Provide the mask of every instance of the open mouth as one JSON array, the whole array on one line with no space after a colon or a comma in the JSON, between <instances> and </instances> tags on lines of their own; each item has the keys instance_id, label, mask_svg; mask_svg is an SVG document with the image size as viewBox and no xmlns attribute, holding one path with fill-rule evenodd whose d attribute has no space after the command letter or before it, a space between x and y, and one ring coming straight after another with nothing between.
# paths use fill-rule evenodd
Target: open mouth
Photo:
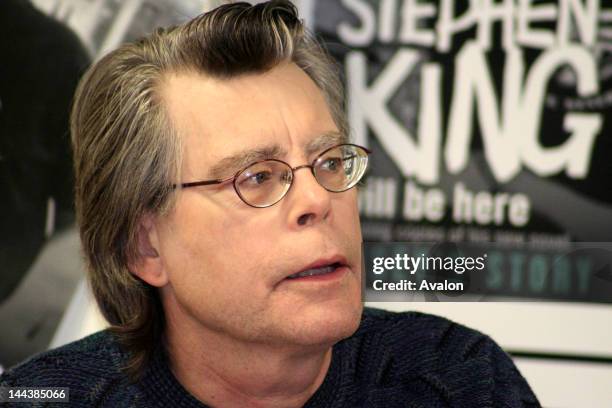
<instances>
[{"instance_id":1,"label":"open mouth","mask_svg":"<svg viewBox=\"0 0 612 408\"><path fill-rule=\"evenodd\" d=\"M289 279L294 279L306 277L317 276L329 274L335 272L339 268L343 266L343 264L338 262L320 267L311 268L291 275L286 278Z\"/></svg>"}]
</instances>

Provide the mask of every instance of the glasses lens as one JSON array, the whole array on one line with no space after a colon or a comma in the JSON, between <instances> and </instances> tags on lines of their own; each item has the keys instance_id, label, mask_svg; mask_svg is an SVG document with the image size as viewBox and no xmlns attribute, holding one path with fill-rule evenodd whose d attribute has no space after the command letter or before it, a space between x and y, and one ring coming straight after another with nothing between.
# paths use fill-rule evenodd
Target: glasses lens
<instances>
[{"instance_id":1,"label":"glasses lens","mask_svg":"<svg viewBox=\"0 0 612 408\"><path fill-rule=\"evenodd\" d=\"M356 185L363 176L367 167L368 157L367 153L363 148L353 145L340 145L326 151L316 159L314 166L314 174L319 183L326 189L333 192L341 192L349 189Z\"/></svg>"},{"instance_id":2,"label":"glasses lens","mask_svg":"<svg viewBox=\"0 0 612 408\"><path fill-rule=\"evenodd\" d=\"M292 175L291 168L279 161L271 160L267 160L252 165L239 174L234 183L236 190L242 199L248 204L255 207L265 207L273 205L281 199L287 192L292 182Z\"/></svg>"}]
</instances>

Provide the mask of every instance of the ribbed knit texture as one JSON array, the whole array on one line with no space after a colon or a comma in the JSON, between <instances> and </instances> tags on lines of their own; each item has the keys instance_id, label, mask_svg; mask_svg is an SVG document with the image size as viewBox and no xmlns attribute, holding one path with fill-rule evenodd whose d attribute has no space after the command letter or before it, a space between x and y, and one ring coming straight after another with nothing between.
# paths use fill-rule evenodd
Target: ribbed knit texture
<instances>
[{"instance_id":1,"label":"ribbed knit texture","mask_svg":"<svg viewBox=\"0 0 612 408\"><path fill-rule=\"evenodd\" d=\"M306 408L372 407L401 408L474 407L482 408L539 407L537 399L506 353L487 336L442 318L415 312L395 313L366 309L359 329L353 336L334 345L330 368L322 385L306 404ZM156 354L143 377L137 384L130 383L120 368L126 362L126 354L122 352L110 332L102 331L81 340L36 356L4 373L0 378L0 386L70 387L70 404L57 404L58 407L190 407L206 407L185 390L172 374L162 351ZM13 404L20 408L24 404Z\"/></svg>"}]
</instances>

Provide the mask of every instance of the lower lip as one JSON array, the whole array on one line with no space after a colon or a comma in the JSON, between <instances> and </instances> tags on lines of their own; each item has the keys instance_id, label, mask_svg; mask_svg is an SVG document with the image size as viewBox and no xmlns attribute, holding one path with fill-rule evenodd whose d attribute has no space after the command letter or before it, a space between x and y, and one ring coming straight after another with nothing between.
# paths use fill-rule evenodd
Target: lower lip
<instances>
[{"instance_id":1,"label":"lower lip","mask_svg":"<svg viewBox=\"0 0 612 408\"><path fill-rule=\"evenodd\" d=\"M347 266L340 266L333 271L329 273L316 275L299 277L295 278L286 278L285 281L290 282L323 282L336 280L341 278L349 270Z\"/></svg>"}]
</instances>

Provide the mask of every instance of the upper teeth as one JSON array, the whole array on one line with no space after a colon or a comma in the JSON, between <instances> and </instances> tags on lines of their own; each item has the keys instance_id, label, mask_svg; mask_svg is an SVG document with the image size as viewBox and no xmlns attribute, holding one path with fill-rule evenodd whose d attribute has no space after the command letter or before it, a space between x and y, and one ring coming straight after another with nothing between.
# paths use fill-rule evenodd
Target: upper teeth
<instances>
[{"instance_id":1,"label":"upper teeth","mask_svg":"<svg viewBox=\"0 0 612 408\"><path fill-rule=\"evenodd\" d=\"M295 278L308 276L319 275L327 273L329 273L335 270L335 266L331 265L323 267L308 269L306 270L289 276L289 278Z\"/></svg>"}]
</instances>

